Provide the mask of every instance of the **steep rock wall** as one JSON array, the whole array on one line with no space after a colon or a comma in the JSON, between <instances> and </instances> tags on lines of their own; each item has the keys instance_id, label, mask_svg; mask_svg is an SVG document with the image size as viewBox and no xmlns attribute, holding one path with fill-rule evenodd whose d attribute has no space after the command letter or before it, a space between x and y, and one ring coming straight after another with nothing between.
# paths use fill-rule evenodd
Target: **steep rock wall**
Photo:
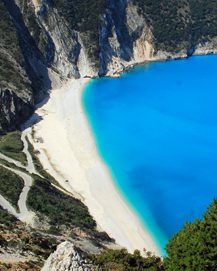
<instances>
[{"instance_id":1,"label":"steep rock wall","mask_svg":"<svg viewBox=\"0 0 217 271\"><path fill-rule=\"evenodd\" d=\"M35 18L33 13L27 15L31 15L31 19L26 17L26 10L27 6L23 6L26 1L2 0L0 2L0 29L1 33L0 48L0 67L1 71L0 78L0 89L1 93L0 100L0 104L1 108L0 113L0 133L3 133L13 129L18 129L20 125L32 114L34 106L49 94L48 93L51 88L51 82L48 73L48 62L45 55L40 51L37 41L35 38L36 32L40 33L40 36L46 35L35 22ZM31 5L29 5L27 9L31 10Z\"/></svg>"},{"instance_id":2,"label":"steep rock wall","mask_svg":"<svg viewBox=\"0 0 217 271\"><path fill-rule=\"evenodd\" d=\"M153 43L153 37L151 29L148 26L143 16L138 13L138 7L130 1L123 0L121 1L117 1L111 0L109 5L103 18L103 22L100 33L100 62L101 64L99 72L100 75L113 75L122 71L128 66L132 65L132 64L144 62L153 59L154 52Z\"/></svg>"},{"instance_id":3,"label":"steep rock wall","mask_svg":"<svg viewBox=\"0 0 217 271\"><path fill-rule=\"evenodd\" d=\"M0 87L0 132L17 129L21 123L25 120L34 112L34 108L31 101L25 101L17 96L12 90L6 89L1 89Z\"/></svg>"}]
</instances>

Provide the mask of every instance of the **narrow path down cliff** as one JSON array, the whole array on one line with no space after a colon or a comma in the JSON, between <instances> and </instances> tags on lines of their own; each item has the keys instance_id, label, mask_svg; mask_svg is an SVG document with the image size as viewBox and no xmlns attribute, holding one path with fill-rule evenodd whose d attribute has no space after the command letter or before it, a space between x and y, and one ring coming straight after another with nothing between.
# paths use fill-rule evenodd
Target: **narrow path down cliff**
<instances>
[{"instance_id":1,"label":"narrow path down cliff","mask_svg":"<svg viewBox=\"0 0 217 271\"><path fill-rule=\"evenodd\" d=\"M23 151L26 156L27 160L27 166L25 168L30 174L33 173L39 175L36 170L34 164L32 157L28 149L28 144L27 139L30 132L30 129L27 129L23 131L21 136L21 140L22 140L24 146Z\"/></svg>"},{"instance_id":2,"label":"narrow path down cliff","mask_svg":"<svg viewBox=\"0 0 217 271\"><path fill-rule=\"evenodd\" d=\"M18 170L13 169L6 166L0 163L1 166L11 171L20 177L24 180L24 186L22 191L19 197L18 203L17 204L19 208L19 212L17 212L15 208L1 195L0 196L0 205L10 213L23 222L33 225L35 214L31 211L29 211L26 205L27 197L29 191L32 185L33 181L32 177L31 177L27 174Z\"/></svg>"},{"instance_id":3,"label":"narrow path down cliff","mask_svg":"<svg viewBox=\"0 0 217 271\"><path fill-rule=\"evenodd\" d=\"M0 165L7 169L11 171L23 179L24 183L24 186L22 191L19 197L17 204L19 208L19 213L1 194L0 197L0 205L10 213L23 222L24 222L33 226L34 222L35 214L31 211L29 211L26 204L28 193L33 183L33 180L31 176L18 169L14 169L13 167L6 166L0 163ZM28 143L27 138L31 130L27 129L22 132L22 134L21 139L23 143L24 146L23 151L25 153L27 160L27 165L25 166L21 163L20 162L9 157L1 153L0 154L0 159L4 160L11 164L16 166L21 169L25 169L28 173L32 174L36 174L40 176L40 174L36 171L32 157L28 149Z\"/></svg>"}]
</instances>

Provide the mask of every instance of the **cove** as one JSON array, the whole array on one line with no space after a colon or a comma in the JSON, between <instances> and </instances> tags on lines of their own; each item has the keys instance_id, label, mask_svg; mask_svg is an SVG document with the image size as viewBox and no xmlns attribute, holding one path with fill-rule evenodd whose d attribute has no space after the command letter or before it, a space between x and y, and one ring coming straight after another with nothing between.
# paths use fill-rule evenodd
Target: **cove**
<instances>
[{"instance_id":1,"label":"cove","mask_svg":"<svg viewBox=\"0 0 217 271\"><path fill-rule=\"evenodd\" d=\"M163 251L168 240L187 223L202 217L203 213L217 194L217 59L217 55L192 57L188 59L165 62L156 62L135 68L118 78L102 78L92 80L87 86L83 94L83 106L93 133L100 156L109 169L117 188L140 219L159 247Z\"/></svg>"}]
</instances>

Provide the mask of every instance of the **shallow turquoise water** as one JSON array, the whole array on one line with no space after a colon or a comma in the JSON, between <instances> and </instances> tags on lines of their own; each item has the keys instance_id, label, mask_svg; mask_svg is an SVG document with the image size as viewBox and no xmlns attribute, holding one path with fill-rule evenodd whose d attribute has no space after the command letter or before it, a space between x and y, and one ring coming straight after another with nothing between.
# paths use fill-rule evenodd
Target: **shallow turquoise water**
<instances>
[{"instance_id":1,"label":"shallow turquoise water","mask_svg":"<svg viewBox=\"0 0 217 271\"><path fill-rule=\"evenodd\" d=\"M83 104L101 156L109 168L115 183L128 202L138 215L155 240L162 251L168 239L180 229L186 221L192 221L196 218L200 218L207 207L217 194L217 56L202 56L176 61L154 63L133 69L119 78L104 78L93 80L87 87L83 96Z\"/></svg>"}]
</instances>

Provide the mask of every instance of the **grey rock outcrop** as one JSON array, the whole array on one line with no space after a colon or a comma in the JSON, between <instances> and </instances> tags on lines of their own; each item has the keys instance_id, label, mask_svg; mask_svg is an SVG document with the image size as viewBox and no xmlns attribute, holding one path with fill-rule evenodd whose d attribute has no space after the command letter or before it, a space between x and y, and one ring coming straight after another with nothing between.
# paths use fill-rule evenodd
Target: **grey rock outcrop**
<instances>
[{"instance_id":1,"label":"grey rock outcrop","mask_svg":"<svg viewBox=\"0 0 217 271\"><path fill-rule=\"evenodd\" d=\"M15 94L12 90L6 89L1 89L0 87L0 118L1 116L0 123L0 131L4 131L9 129L8 128L12 129L16 129L20 124L32 114L34 109L32 104L30 100L26 102Z\"/></svg>"},{"instance_id":2,"label":"grey rock outcrop","mask_svg":"<svg viewBox=\"0 0 217 271\"><path fill-rule=\"evenodd\" d=\"M73 244L71 242L65 241L59 245L54 253L52 253L46 261L41 271L91 271L96 270L96 266L95 268L94 265L87 263L87 262L80 254L75 248Z\"/></svg>"},{"instance_id":3,"label":"grey rock outcrop","mask_svg":"<svg viewBox=\"0 0 217 271\"><path fill-rule=\"evenodd\" d=\"M147 24L143 16L139 14L138 7L128 0L117 1L111 0L103 18L103 22L100 33L100 64L99 75L114 75L120 73L128 66L147 61L154 60L153 36L150 28Z\"/></svg>"},{"instance_id":4,"label":"grey rock outcrop","mask_svg":"<svg viewBox=\"0 0 217 271\"><path fill-rule=\"evenodd\" d=\"M43 99L48 94L51 84L48 74L48 69L42 55L39 50L28 28L25 24L20 8L16 5L15 1L8 1L0 0L0 11L1 15L0 24L1 35L0 46L0 122L0 133L19 128L20 124L22 123L32 114L35 104Z\"/></svg>"}]
</instances>

